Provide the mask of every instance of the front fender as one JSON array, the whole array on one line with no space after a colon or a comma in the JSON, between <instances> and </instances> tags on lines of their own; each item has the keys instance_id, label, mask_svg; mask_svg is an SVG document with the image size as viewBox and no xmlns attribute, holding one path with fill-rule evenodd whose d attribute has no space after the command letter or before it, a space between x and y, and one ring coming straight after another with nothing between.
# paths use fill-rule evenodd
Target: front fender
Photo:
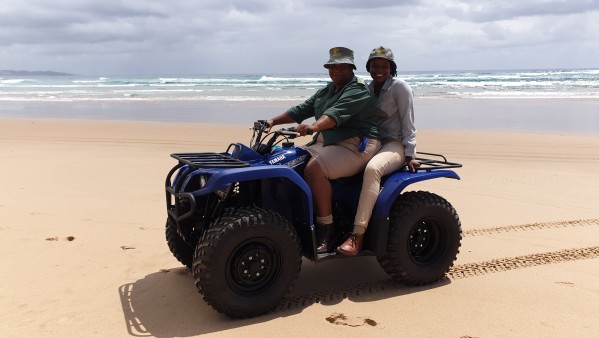
<instances>
[{"instance_id":1,"label":"front fender","mask_svg":"<svg viewBox=\"0 0 599 338\"><path fill-rule=\"evenodd\" d=\"M213 170L204 170L204 172L212 174L210 178L202 188L191 193L196 196L208 194L215 191L229 187L232 183L250 181L273 178L286 178L298 186L303 192L308 207L304 214L306 220L311 220L313 212L312 196L310 188L301 176L291 168L283 165L265 165L261 166L254 166L241 168L237 168Z\"/></svg>"},{"instance_id":2,"label":"front fender","mask_svg":"<svg viewBox=\"0 0 599 338\"><path fill-rule=\"evenodd\" d=\"M446 178L461 179L453 170L433 170L431 171L419 171L415 173L407 172L400 172L393 174L386 179L382 190L377 199L373 213L373 216L384 218L388 218L391 207L397 198L408 185L422 181L427 180L444 177Z\"/></svg>"}]
</instances>

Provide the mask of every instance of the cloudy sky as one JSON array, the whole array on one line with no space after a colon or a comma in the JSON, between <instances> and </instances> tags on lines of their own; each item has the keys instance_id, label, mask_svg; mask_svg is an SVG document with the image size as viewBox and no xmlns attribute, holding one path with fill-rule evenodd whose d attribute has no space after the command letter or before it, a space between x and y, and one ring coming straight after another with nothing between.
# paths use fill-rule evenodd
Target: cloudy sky
<instances>
[{"instance_id":1,"label":"cloudy sky","mask_svg":"<svg viewBox=\"0 0 599 338\"><path fill-rule=\"evenodd\" d=\"M336 46L345 46L354 50L361 72L369 51L380 45L393 48L400 69L410 71L437 70L469 70L563 68L599 68L599 0L256 0L173 0L169 1L127 0L0 0L0 69L27 70L50 70L89 75L170 75L256 73L262 74L323 72L322 64L328 59L328 48Z\"/></svg>"}]
</instances>

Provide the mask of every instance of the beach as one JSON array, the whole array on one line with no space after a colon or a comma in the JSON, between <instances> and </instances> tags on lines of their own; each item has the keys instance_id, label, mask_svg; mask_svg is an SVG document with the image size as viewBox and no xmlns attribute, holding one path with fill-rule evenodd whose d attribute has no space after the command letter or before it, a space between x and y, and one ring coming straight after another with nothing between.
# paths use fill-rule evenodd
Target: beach
<instances>
[{"instance_id":1,"label":"beach","mask_svg":"<svg viewBox=\"0 0 599 338\"><path fill-rule=\"evenodd\" d=\"M242 321L228 318L209 308L195 288L192 275L171 254L165 240L165 175L176 162L168 155L175 152L224 151L231 142L250 142L250 121L284 111L284 105L254 103L248 113L237 119L222 114L230 103L213 107L212 117L204 120L168 120L140 121L119 117L140 108L107 104L110 115L98 118L33 115L0 118L0 183L0 223L1 287L0 332L3 337L190 337L201 336L228 337L321 337L590 337L599 335L599 207L599 137L597 100L498 100L480 101L434 99L418 102L421 110L417 151L439 153L464 166L456 170L462 180L440 179L413 184L408 190L428 190L444 197L456 208L462 222L463 236L459 257L445 279L429 286L411 287L396 284L385 274L374 257L325 261L318 264L305 260L296 287L274 312ZM43 110L43 103L32 103L26 109Z\"/></svg>"}]
</instances>

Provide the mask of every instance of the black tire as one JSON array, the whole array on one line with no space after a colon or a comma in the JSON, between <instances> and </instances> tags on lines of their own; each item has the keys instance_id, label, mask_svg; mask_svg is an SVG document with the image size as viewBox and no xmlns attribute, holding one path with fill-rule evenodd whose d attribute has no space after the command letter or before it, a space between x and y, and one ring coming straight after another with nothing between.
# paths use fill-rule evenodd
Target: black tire
<instances>
[{"instance_id":1,"label":"black tire","mask_svg":"<svg viewBox=\"0 0 599 338\"><path fill-rule=\"evenodd\" d=\"M292 288L299 275L301 268L301 254L300 241L295 230L287 220L275 212L254 207L247 207L239 209L229 209L211 225L196 248L192 270L195 280L196 287L206 302L219 312L235 318L253 317L272 311Z\"/></svg>"},{"instance_id":2,"label":"black tire","mask_svg":"<svg viewBox=\"0 0 599 338\"><path fill-rule=\"evenodd\" d=\"M381 266L394 280L409 285L422 285L431 283L443 278L456 259L461 243L461 223L455 210L447 200L435 194L423 191L403 193L395 202L391 210L389 235L386 254L377 258Z\"/></svg>"},{"instance_id":3,"label":"black tire","mask_svg":"<svg viewBox=\"0 0 599 338\"><path fill-rule=\"evenodd\" d=\"M186 242L183 239L178 233L174 221L169 217L166 222L166 238L169 249L176 259L188 268L191 269L193 261L194 248Z\"/></svg>"}]
</instances>

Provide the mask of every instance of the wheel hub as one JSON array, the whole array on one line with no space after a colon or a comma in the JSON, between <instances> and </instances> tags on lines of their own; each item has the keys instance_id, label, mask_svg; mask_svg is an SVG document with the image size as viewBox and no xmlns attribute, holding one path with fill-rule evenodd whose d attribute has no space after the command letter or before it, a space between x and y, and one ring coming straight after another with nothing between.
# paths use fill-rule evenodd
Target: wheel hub
<instances>
[{"instance_id":1,"label":"wheel hub","mask_svg":"<svg viewBox=\"0 0 599 338\"><path fill-rule=\"evenodd\" d=\"M255 252L247 255L241 258L239 266L240 271L238 271L239 276L246 280L255 280L265 275L268 271L270 264L268 257L259 252Z\"/></svg>"},{"instance_id":2,"label":"wheel hub","mask_svg":"<svg viewBox=\"0 0 599 338\"><path fill-rule=\"evenodd\" d=\"M427 218L418 222L412 227L408 239L408 243L409 253L412 259L418 264L426 265L435 262L438 258L442 256L445 249L446 235L439 225L437 220L431 218Z\"/></svg>"},{"instance_id":3,"label":"wheel hub","mask_svg":"<svg viewBox=\"0 0 599 338\"><path fill-rule=\"evenodd\" d=\"M414 228L410 234L409 241L410 239L410 246L412 250L416 252L421 251L427 246L430 240L429 233L429 227L423 222L422 222Z\"/></svg>"},{"instance_id":4,"label":"wheel hub","mask_svg":"<svg viewBox=\"0 0 599 338\"><path fill-rule=\"evenodd\" d=\"M279 265L276 255L271 246L266 243L258 242L254 242L240 247L232 257L230 267L230 274L228 279L232 289L241 294L254 294L266 289L274 282L278 273Z\"/></svg>"}]
</instances>

